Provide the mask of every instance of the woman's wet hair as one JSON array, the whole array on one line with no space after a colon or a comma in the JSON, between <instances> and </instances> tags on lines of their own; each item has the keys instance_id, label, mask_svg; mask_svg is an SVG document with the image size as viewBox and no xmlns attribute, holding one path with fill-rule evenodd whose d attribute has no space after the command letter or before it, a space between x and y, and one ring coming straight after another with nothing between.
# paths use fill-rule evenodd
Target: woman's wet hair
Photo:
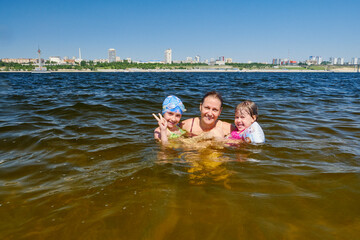
<instances>
[{"instance_id":1,"label":"woman's wet hair","mask_svg":"<svg viewBox=\"0 0 360 240\"><path fill-rule=\"evenodd\" d=\"M244 110L252 117L256 116L256 121L258 118L258 108L256 104L253 101L247 100L237 105L237 106L235 110L235 113L239 111L243 111Z\"/></svg>"},{"instance_id":2,"label":"woman's wet hair","mask_svg":"<svg viewBox=\"0 0 360 240\"><path fill-rule=\"evenodd\" d=\"M201 104L203 104L205 99L210 96L216 98L220 100L221 104L221 109L223 105L223 99L220 93L216 91L211 91L209 92L208 92L204 95L202 99Z\"/></svg>"}]
</instances>

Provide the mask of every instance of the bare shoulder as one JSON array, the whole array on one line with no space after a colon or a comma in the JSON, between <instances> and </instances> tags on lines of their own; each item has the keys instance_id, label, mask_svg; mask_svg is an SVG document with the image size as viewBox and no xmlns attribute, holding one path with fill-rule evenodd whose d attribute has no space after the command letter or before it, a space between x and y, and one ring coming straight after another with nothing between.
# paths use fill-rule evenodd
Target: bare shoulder
<instances>
[{"instance_id":1,"label":"bare shoulder","mask_svg":"<svg viewBox=\"0 0 360 240\"><path fill-rule=\"evenodd\" d=\"M190 131L191 126L194 118L189 118L191 119L187 119L181 122L179 126L183 129L187 131Z\"/></svg>"},{"instance_id":2,"label":"bare shoulder","mask_svg":"<svg viewBox=\"0 0 360 240\"><path fill-rule=\"evenodd\" d=\"M232 124L231 124L227 122L221 121L222 127L223 130L225 135L227 135L231 132L233 128Z\"/></svg>"}]
</instances>

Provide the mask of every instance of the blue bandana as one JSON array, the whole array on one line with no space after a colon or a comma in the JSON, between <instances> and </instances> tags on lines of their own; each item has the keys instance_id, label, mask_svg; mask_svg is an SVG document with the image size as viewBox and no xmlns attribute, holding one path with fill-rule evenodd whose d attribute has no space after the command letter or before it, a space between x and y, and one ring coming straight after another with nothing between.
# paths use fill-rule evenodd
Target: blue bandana
<instances>
[{"instance_id":1,"label":"blue bandana","mask_svg":"<svg viewBox=\"0 0 360 240\"><path fill-rule=\"evenodd\" d=\"M183 114L184 111L186 111L185 107L182 102L179 98L173 95L169 96L164 100L162 107L162 114L164 114L167 112L177 112L181 114Z\"/></svg>"}]
</instances>

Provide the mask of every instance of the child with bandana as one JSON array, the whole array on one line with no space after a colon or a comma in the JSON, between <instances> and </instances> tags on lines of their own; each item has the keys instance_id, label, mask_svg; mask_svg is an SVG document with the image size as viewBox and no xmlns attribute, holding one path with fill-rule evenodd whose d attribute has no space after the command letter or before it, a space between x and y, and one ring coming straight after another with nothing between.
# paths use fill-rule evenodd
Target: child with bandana
<instances>
[{"instance_id":1,"label":"child with bandana","mask_svg":"<svg viewBox=\"0 0 360 240\"><path fill-rule=\"evenodd\" d=\"M162 116L159 112L159 118L154 113L153 115L158 122L159 127L154 130L154 138L159 141L163 144L167 144L169 139L177 138L185 134L186 132L185 130L181 129L178 125L182 116L183 112L186 110L182 102L178 97L171 95L166 98L163 103L162 108Z\"/></svg>"}]
</instances>

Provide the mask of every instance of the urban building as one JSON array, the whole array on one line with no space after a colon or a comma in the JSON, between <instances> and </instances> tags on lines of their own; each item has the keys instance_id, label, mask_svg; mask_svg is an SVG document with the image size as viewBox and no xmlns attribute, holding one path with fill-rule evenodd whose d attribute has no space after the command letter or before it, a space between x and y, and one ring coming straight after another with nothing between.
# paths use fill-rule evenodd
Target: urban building
<instances>
[{"instance_id":1,"label":"urban building","mask_svg":"<svg viewBox=\"0 0 360 240\"><path fill-rule=\"evenodd\" d=\"M232 63L232 58L226 58L225 61L227 63Z\"/></svg>"},{"instance_id":2,"label":"urban building","mask_svg":"<svg viewBox=\"0 0 360 240\"><path fill-rule=\"evenodd\" d=\"M338 58L334 57L330 57L330 59L329 60L332 65L336 65L338 60Z\"/></svg>"},{"instance_id":3,"label":"urban building","mask_svg":"<svg viewBox=\"0 0 360 240\"><path fill-rule=\"evenodd\" d=\"M323 62L323 61L321 56L310 56L308 61L306 61L312 64L319 65Z\"/></svg>"},{"instance_id":4,"label":"urban building","mask_svg":"<svg viewBox=\"0 0 360 240\"><path fill-rule=\"evenodd\" d=\"M38 61L38 59L22 58L4 58L0 60L5 63L11 63L28 64L36 64Z\"/></svg>"},{"instance_id":5,"label":"urban building","mask_svg":"<svg viewBox=\"0 0 360 240\"><path fill-rule=\"evenodd\" d=\"M336 57L331 57L330 60L331 64L334 65L344 65L344 58Z\"/></svg>"},{"instance_id":6,"label":"urban building","mask_svg":"<svg viewBox=\"0 0 360 240\"><path fill-rule=\"evenodd\" d=\"M74 65L75 64L75 60L73 59L64 59L64 61L67 65L68 64Z\"/></svg>"},{"instance_id":7,"label":"urban building","mask_svg":"<svg viewBox=\"0 0 360 240\"><path fill-rule=\"evenodd\" d=\"M108 57L109 63L114 62L116 62L116 50L112 48L111 47L108 51Z\"/></svg>"},{"instance_id":8,"label":"urban building","mask_svg":"<svg viewBox=\"0 0 360 240\"><path fill-rule=\"evenodd\" d=\"M279 58L280 59L276 58L275 60L275 57L272 61L272 64L275 65L281 65L281 59Z\"/></svg>"},{"instance_id":9,"label":"urban building","mask_svg":"<svg viewBox=\"0 0 360 240\"><path fill-rule=\"evenodd\" d=\"M225 65L225 61L223 60L219 60L221 59L215 61L215 65Z\"/></svg>"},{"instance_id":10,"label":"urban building","mask_svg":"<svg viewBox=\"0 0 360 240\"><path fill-rule=\"evenodd\" d=\"M359 63L359 58L355 58L357 57L353 58L352 57L351 64L354 65L358 65Z\"/></svg>"},{"instance_id":11,"label":"urban building","mask_svg":"<svg viewBox=\"0 0 360 240\"><path fill-rule=\"evenodd\" d=\"M344 65L344 58L338 58L338 64L340 65Z\"/></svg>"},{"instance_id":12,"label":"urban building","mask_svg":"<svg viewBox=\"0 0 360 240\"><path fill-rule=\"evenodd\" d=\"M59 56L50 56L49 59L50 63L52 63L59 64L64 63Z\"/></svg>"},{"instance_id":13,"label":"urban building","mask_svg":"<svg viewBox=\"0 0 360 240\"><path fill-rule=\"evenodd\" d=\"M108 61L108 59L94 59L93 62L96 63L107 63Z\"/></svg>"},{"instance_id":14,"label":"urban building","mask_svg":"<svg viewBox=\"0 0 360 240\"><path fill-rule=\"evenodd\" d=\"M200 63L200 57L198 54L196 57L195 55L194 62L196 63Z\"/></svg>"},{"instance_id":15,"label":"urban building","mask_svg":"<svg viewBox=\"0 0 360 240\"><path fill-rule=\"evenodd\" d=\"M172 50L170 49L166 49L165 52L165 64L171 64L172 62Z\"/></svg>"},{"instance_id":16,"label":"urban building","mask_svg":"<svg viewBox=\"0 0 360 240\"><path fill-rule=\"evenodd\" d=\"M184 62L188 63L192 63L193 62L192 57L186 57L186 61Z\"/></svg>"},{"instance_id":17,"label":"urban building","mask_svg":"<svg viewBox=\"0 0 360 240\"><path fill-rule=\"evenodd\" d=\"M297 61L292 60L285 58L286 59L275 58L277 59L273 59L272 62L273 65L296 65L297 63ZM308 61L307 62L309 65ZM313 64L315 64L314 62Z\"/></svg>"}]
</instances>

